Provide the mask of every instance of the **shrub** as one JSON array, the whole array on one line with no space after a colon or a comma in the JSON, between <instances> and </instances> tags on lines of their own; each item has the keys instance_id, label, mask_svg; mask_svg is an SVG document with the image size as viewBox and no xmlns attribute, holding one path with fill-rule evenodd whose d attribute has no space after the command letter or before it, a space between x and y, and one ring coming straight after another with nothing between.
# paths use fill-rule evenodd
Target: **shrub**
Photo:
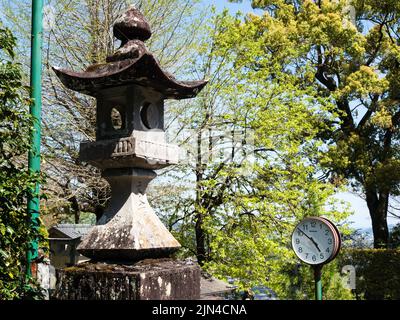
<instances>
[{"instance_id":1,"label":"shrub","mask_svg":"<svg viewBox=\"0 0 400 320\"><path fill-rule=\"evenodd\" d=\"M32 228L30 217L27 213L26 204L27 197L31 195L35 185L38 181L38 177L30 173L26 165L26 156L29 150L29 140L32 121L28 111L30 101L26 98L28 91L22 84L22 75L20 65L14 60L14 49L16 41L9 29L3 27L0 22L0 152L0 299L18 299L38 296L39 288L30 281L25 281L24 273L25 259L28 243L34 239L44 239L40 235L42 231Z\"/></svg>"},{"instance_id":2,"label":"shrub","mask_svg":"<svg viewBox=\"0 0 400 320\"><path fill-rule=\"evenodd\" d=\"M304 264L299 264L295 269L291 268L291 273L288 278L290 281L290 285L286 285L287 296L280 298L284 299L307 300L311 300L315 299L315 290L314 273L311 266ZM341 276L338 261L335 260L330 263L323 266L322 273L322 282L323 300L354 300L355 298L351 291L343 286L343 279Z\"/></svg>"},{"instance_id":3,"label":"shrub","mask_svg":"<svg viewBox=\"0 0 400 320\"><path fill-rule=\"evenodd\" d=\"M341 266L348 265L353 265L356 269L356 294L358 298L370 300L380 300L384 299L389 300L396 300L400 299L400 250L388 249L348 249L343 250L339 258Z\"/></svg>"}]
</instances>

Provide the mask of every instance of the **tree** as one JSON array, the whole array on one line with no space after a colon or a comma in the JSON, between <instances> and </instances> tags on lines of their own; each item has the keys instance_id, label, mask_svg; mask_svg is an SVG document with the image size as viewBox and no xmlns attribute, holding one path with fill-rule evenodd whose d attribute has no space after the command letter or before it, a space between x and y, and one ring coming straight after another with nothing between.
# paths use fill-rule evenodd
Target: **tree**
<instances>
[{"instance_id":1,"label":"tree","mask_svg":"<svg viewBox=\"0 0 400 320\"><path fill-rule=\"evenodd\" d=\"M164 220L180 241L185 249L184 254L189 255L195 255L201 267L210 259L211 251L210 244L211 238L206 226L206 220L215 215L228 204L232 202L235 196L234 187L241 178L240 172L242 164L246 157L238 157L248 146L242 146L241 142L246 139L251 139L251 135L245 131L237 118L239 114L236 110L235 102L238 96L233 93L225 91L225 87L233 88L237 80L230 72L231 66L228 57L220 57L216 55L215 37L221 26L221 17L213 16L200 29L202 35L197 42L195 53L189 60L187 73L193 78L211 79L197 99L193 99L184 104L175 105L170 112L169 134L170 139L179 143L185 154L179 165L173 167L165 171L163 176L169 179L164 183L160 183L155 187L157 191L153 193L152 200L160 214L164 211Z\"/></svg>"},{"instance_id":2,"label":"tree","mask_svg":"<svg viewBox=\"0 0 400 320\"><path fill-rule=\"evenodd\" d=\"M235 47L237 55L236 63L258 73L267 82L285 86L289 84L296 89L308 89L308 95L316 100L315 105L321 109L320 121L314 124L321 129L319 135L326 143L320 150L320 163L324 166L326 180L346 183L356 191L362 194L367 203L372 222L375 248L387 247L388 241L387 215L390 198L399 195L399 126L400 122L399 99L399 39L400 5L398 1L355 0L351 2L356 12L353 18L349 13L348 1L315 1L253 0L253 7L263 10L263 14L247 16L243 21L239 19L227 27L227 46Z\"/></svg>"},{"instance_id":3,"label":"tree","mask_svg":"<svg viewBox=\"0 0 400 320\"><path fill-rule=\"evenodd\" d=\"M70 1L59 0L51 2L53 20L49 20L49 27L44 34L44 62L43 105L43 162L42 167L47 176L45 190L49 198L41 207L48 221L50 215L56 216L55 220L63 219L67 216L73 216L75 224L80 222L82 213L90 212L101 216L109 196L109 185L101 178L99 170L79 160L79 143L83 140L94 140L96 121L95 116L96 104L94 99L68 90L62 86L52 71L50 66L60 66L76 70L86 69L89 65L104 62L106 57L111 54L118 45L112 35L112 26L117 16L131 4L135 3L149 20L153 33L152 38L146 43L159 59L163 66L173 72L181 70L195 40L198 21L202 19L202 13L192 14L198 0L164 0L160 1L148 0L133 1L123 0L102 0ZM30 1L20 1L17 5L10 1L2 1L5 14L9 22L20 34L21 48L28 47L29 35L26 31L30 28L21 24L21 18L30 14ZM29 52L24 52L26 62Z\"/></svg>"},{"instance_id":4,"label":"tree","mask_svg":"<svg viewBox=\"0 0 400 320\"><path fill-rule=\"evenodd\" d=\"M39 177L31 173L27 167L27 157L30 146L29 138L33 123L29 113L30 101L28 97L29 89L23 86L21 66L15 60L15 54L16 38L12 35L11 31L0 23L0 153L0 299L16 299L37 296L41 291L31 282L25 280L24 272L25 268L24 264L29 242L35 239L43 239L42 232L32 227L31 219L27 212L27 197L33 193L35 184L39 181Z\"/></svg>"},{"instance_id":5,"label":"tree","mask_svg":"<svg viewBox=\"0 0 400 320\"><path fill-rule=\"evenodd\" d=\"M390 233L390 247L393 248L399 248L400 246L400 224L396 224L392 229Z\"/></svg>"},{"instance_id":6,"label":"tree","mask_svg":"<svg viewBox=\"0 0 400 320\"><path fill-rule=\"evenodd\" d=\"M228 114L232 115L233 99L221 90L225 86L234 84L236 80L227 71L230 65L214 55L215 45L213 37L218 29L218 18L209 20L209 24L201 28L203 35L196 48L197 52L190 60L190 67L188 71L192 78L205 78L212 79L197 99L193 99L184 105L176 105L172 112L170 127L175 128L169 132L173 141L177 141L186 153L180 164L166 171L164 175L173 181L174 189L171 193L170 181L167 194L159 192L167 187L163 183L157 186L158 197L152 199L159 211L166 213L165 218L167 224L175 233L186 250L186 254L195 255L201 266L210 259L209 235L205 226L205 220L219 210L223 204L229 201L234 195L230 192L235 179L232 173L227 174L227 169L236 165L232 157L236 152L233 145L232 135L240 132L240 126L231 119L225 118Z\"/></svg>"},{"instance_id":7,"label":"tree","mask_svg":"<svg viewBox=\"0 0 400 320\"><path fill-rule=\"evenodd\" d=\"M253 57L252 37L243 40L244 34L233 34L225 32L233 24L237 24L237 19L226 17L220 33L215 36L219 55L230 55L232 62L231 76L236 78L236 85L226 89L239 96L235 104L244 116L238 117L238 122L254 132L253 160L247 175L241 176L234 190L234 201L226 205L222 212L208 221L209 231L212 236L212 259L208 266L213 273L225 277L229 276L238 280L239 286L248 287L263 284L273 289L282 298L289 298L289 283L293 276L290 272L295 269L298 262L288 244L295 224L306 216L326 216L337 222L342 222L349 212L334 205L335 184L322 182L318 156L322 141L318 138L319 128L315 126L321 116L321 110L315 107L319 102L310 94L308 87L299 88L289 82L277 84L265 80L266 76L263 70L251 69L244 61ZM236 44L243 50L238 54ZM278 69L275 75L282 75Z\"/></svg>"},{"instance_id":8,"label":"tree","mask_svg":"<svg viewBox=\"0 0 400 320\"><path fill-rule=\"evenodd\" d=\"M363 231L359 229L351 231L351 234L347 235L344 237L342 237L342 244L343 248L360 249L369 249L373 247L373 241L371 236L369 232L361 232Z\"/></svg>"},{"instance_id":9,"label":"tree","mask_svg":"<svg viewBox=\"0 0 400 320\"><path fill-rule=\"evenodd\" d=\"M167 223L184 245L189 254L195 254L201 265L214 275L225 279L232 278L243 289L262 284L274 289L281 298L289 297L291 271L296 267L297 262L288 242L295 223L306 215L326 215L337 221L342 221L348 213L330 204L335 190L335 185L318 180L319 168L317 161L318 149L322 142L315 137L319 130L312 125L320 118L318 109L312 107L316 99L302 95L298 91L288 94L289 89L295 89L291 85L279 87L265 82L259 73L250 71L236 63L235 47L229 44L244 41L239 34L235 39L225 30L237 21L225 12L213 17L200 46L194 69L196 73L212 79L197 100L191 102L181 113L179 120L185 125L176 125L180 128L188 126L191 130L188 136L192 160L172 169L165 185L177 187L176 200L171 200L169 193L157 199L157 207L170 212ZM335 278L333 282L340 286Z\"/></svg>"}]
</instances>

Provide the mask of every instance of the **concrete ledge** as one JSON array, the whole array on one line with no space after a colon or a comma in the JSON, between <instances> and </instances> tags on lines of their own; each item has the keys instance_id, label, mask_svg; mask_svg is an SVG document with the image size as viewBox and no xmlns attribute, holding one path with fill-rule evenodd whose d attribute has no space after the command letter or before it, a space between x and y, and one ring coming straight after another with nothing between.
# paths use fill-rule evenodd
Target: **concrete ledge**
<instances>
[{"instance_id":1,"label":"concrete ledge","mask_svg":"<svg viewBox=\"0 0 400 320\"><path fill-rule=\"evenodd\" d=\"M115 264L87 262L76 266L57 271L57 283L55 292L52 298L59 300L196 300L200 298L200 269L198 265L192 262L168 259L149 259L132 264Z\"/></svg>"}]
</instances>

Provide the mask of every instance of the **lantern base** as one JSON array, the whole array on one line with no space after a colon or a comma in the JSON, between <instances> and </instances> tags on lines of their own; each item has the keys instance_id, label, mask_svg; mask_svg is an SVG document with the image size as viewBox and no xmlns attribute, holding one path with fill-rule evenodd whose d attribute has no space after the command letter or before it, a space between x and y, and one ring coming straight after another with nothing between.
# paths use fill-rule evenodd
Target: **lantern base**
<instances>
[{"instance_id":1,"label":"lantern base","mask_svg":"<svg viewBox=\"0 0 400 320\"><path fill-rule=\"evenodd\" d=\"M118 264L96 263L90 262L57 271L57 286L52 298L59 300L195 300L200 298L200 277L201 273L198 265L192 262L186 261L180 261L169 259L152 259L143 261L133 264Z\"/></svg>"}]
</instances>

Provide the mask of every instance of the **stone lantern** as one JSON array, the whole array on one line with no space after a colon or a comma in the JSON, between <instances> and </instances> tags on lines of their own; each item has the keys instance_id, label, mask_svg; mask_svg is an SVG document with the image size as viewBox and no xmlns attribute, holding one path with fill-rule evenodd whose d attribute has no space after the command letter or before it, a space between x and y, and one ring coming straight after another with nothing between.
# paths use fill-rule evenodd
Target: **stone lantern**
<instances>
[{"instance_id":1,"label":"stone lantern","mask_svg":"<svg viewBox=\"0 0 400 320\"><path fill-rule=\"evenodd\" d=\"M80 159L102 169L102 176L110 183L112 194L109 205L95 227L85 236L78 248L79 252L95 261L121 264L132 263L148 258L167 258L181 246L161 222L149 204L146 195L146 189L150 181L157 176L154 171L178 163L179 147L167 143L164 128L164 100L169 99L185 99L195 97L206 84L206 81L178 81L170 74L162 69L155 57L147 49L144 42L151 37L150 27L143 15L132 6L117 19L113 27L114 36L121 41L121 47L111 56L107 57L106 63L90 66L85 72L75 72L58 68L53 68L62 83L69 89L95 97L97 101L96 142L82 142L80 148Z\"/></svg>"}]
</instances>

